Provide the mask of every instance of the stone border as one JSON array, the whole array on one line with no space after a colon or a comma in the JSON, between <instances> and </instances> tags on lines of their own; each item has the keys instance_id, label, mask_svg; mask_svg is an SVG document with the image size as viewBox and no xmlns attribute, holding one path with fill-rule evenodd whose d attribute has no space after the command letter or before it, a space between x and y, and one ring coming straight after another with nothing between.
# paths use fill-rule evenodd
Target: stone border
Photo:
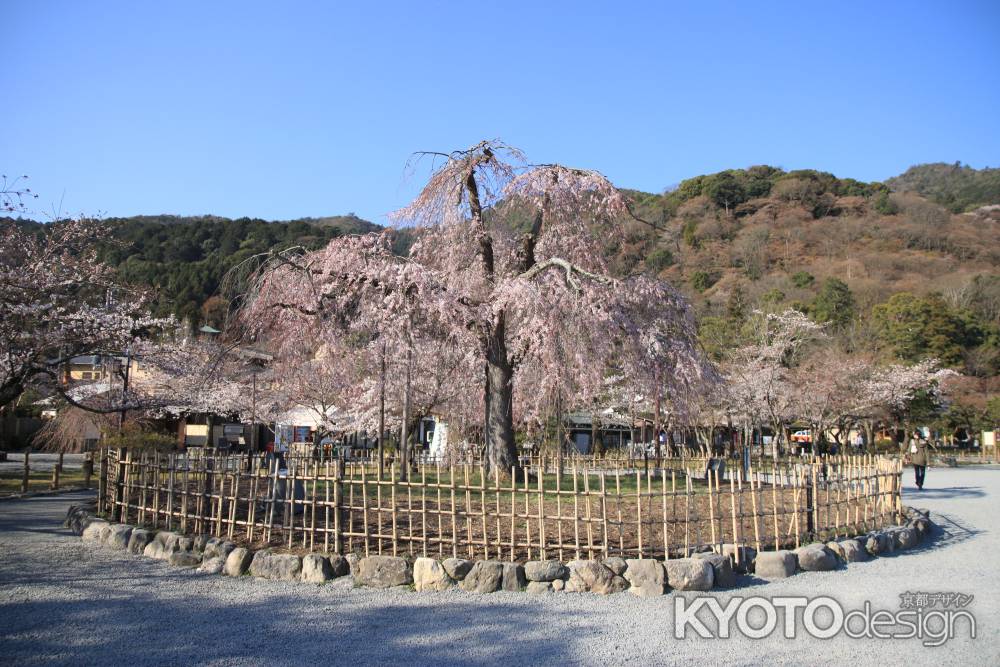
<instances>
[{"instance_id":1,"label":"stone border","mask_svg":"<svg viewBox=\"0 0 1000 667\"><path fill-rule=\"evenodd\" d=\"M789 577L800 571L830 571L846 563L861 561L916 546L929 534L933 526L928 511L905 507L906 523L850 538L806 545L793 551L783 550L758 553L750 547L725 544L722 553L707 552L670 560L609 558L602 560L575 560L564 564L558 560L530 561L524 564L495 561L475 561L459 558L438 559L419 557L413 560L392 556L367 556L311 553L304 556L282 553L266 548L254 552L226 540L205 535L191 536L112 523L96 516L94 503L70 506L64 525L86 541L168 562L177 567L197 568L197 572L319 584L352 574L355 585L377 588L411 588L417 591L443 591L455 588L468 592L525 591L532 594L571 592L609 594L627 591L644 598L662 595L670 590L703 591L736 587L738 574L751 574L760 579L771 580Z\"/></svg>"}]
</instances>

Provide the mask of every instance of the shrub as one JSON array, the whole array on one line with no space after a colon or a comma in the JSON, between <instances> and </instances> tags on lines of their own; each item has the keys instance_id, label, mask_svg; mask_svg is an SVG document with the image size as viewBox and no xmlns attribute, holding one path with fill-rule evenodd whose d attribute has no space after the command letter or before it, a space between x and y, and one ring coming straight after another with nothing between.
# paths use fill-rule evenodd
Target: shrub
<instances>
[{"instance_id":1,"label":"shrub","mask_svg":"<svg viewBox=\"0 0 1000 667\"><path fill-rule=\"evenodd\" d=\"M176 436L156 432L135 423L128 423L121 431L107 433L101 444L114 449L119 448L142 450L165 451L178 449L178 441Z\"/></svg>"},{"instance_id":2,"label":"shrub","mask_svg":"<svg viewBox=\"0 0 1000 667\"><path fill-rule=\"evenodd\" d=\"M692 288L699 292L703 292L713 286L718 281L719 275L704 271L697 271L692 274L690 281Z\"/></svg>"},{"instance_id":3,"label":"shrub","mask_svg":"<svg viewBox=\"0 0 1000 667\"><path fill-rule=\"evenodd\" d=\"M894 215L899 212L899 208L895 201L890 197L888 192L882 191L875 200L874 207L875 211L882 215Z\"/></svg>"},{"instance_id":4,"label":"shrub","mask_svg":"<svg viewBox=\"0 0 1000 667\"><path fill-rule=\"evenodd\" d=\"M794 286L801 289L805 289L813 285L815 279L813 275L805 271L799 271L791 276L791 281Z\"/></svg>"},{"instance_id":5,"label":"shrub","mask_svg":"<svg viewBox=\"0 0 1000 667\"><path fill-rule=\"evenodd\" d=\"M674 264L674 257L668 248L656 248L646 258L646 265L651 269L658 272Z\"/></svg>"}]
</instances>

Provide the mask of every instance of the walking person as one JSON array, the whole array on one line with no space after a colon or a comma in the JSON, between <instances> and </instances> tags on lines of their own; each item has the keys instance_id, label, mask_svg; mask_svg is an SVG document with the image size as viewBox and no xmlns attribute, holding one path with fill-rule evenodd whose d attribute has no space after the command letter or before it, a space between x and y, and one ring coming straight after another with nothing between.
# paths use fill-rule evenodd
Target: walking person
<instances>
[{"instance_id":1,"label":"walking person","mask_svg":"<svg viewBox=\"0 0 1000 667\"><path fill-rule=\"evenodd\" d=\"M913 465L915 476L915 482L919 491L923 488L929 456L928 447L933 447L922 436L919 432L914 432L910 440L908 452L911 464Z\"/></svg>"}]
</instances>

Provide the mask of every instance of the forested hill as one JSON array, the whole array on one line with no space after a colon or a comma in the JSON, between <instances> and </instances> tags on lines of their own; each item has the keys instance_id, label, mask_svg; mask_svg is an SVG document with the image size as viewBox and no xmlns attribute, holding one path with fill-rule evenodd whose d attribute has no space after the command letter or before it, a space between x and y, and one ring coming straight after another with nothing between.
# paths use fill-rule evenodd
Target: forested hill
<instances>
[{"instance_id":1,"label":"forested hill","mask_svg":"<svg viewBox=\"0 0 1000 667\"><path fill-rule=\"evenodd\" d=\"M218 294L221 282L227 271L252 255L273 249L300 245L310 248L321 247L332 238L343 235L365 233L382 227L351 214L273 222L248 218L232 219L216 216L148 215L108 219L114 230L115 243L106 244L101 251L102 259L117 268L121 276L128 281L157 288L156 315L173 314L197 327L204 323L218 327L222 325L226 314L226 303ZM21 224L38 224L22 220Z\"/></svg>"},{"instance_id":2,"label":"forested hill","mask_svg":"<svg viewBox=\"0 0 1000 667\"><path fill-rule=\"evenodd\" d=\"M738 340L741 322L748 310L795 308L828 325L827 330L845 347L869 351L891 358L909 360L932 356L977 377L995 377L1000 370L1000 210L1000 189L989 185L998 171L923 164L886 183L867 183L810 170L788 171L761 165L691 178L662 194L632 193L641 222L629 222L625 241L607 250L617 272L647 272L666 278L689 295L698 312L703 341L717 355Z\"/></svg>"}]
</instances>

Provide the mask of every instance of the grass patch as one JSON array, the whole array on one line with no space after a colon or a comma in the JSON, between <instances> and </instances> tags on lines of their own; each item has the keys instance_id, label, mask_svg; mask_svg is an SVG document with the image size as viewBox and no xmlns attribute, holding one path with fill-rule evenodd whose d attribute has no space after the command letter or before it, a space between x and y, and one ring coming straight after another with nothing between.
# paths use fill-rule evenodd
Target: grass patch
<instances>
[{"instance_id":1,"label":"grass patch","mask_svg":"<svg viewBox=\"0 0 1000 667\"><path fill-rule=\"evenodd\" d=\"M19 470L13 471L5 470L0 472L0 496L18 494L22 492L23 471ZM28 493L51 490L52 472L29 472ZM60 488L75 487L83 486L84 478L82 470L64 470L60 476ZM95 475L91 477L91 487L96 487L97 479Z\"/></svg>"}]
</instances>

